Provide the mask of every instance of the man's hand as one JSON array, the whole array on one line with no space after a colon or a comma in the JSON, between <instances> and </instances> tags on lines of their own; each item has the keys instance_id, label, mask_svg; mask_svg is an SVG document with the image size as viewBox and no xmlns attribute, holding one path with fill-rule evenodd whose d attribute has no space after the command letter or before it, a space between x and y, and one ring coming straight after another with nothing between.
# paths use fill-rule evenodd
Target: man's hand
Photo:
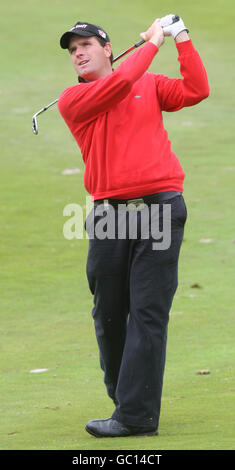
<instances>
[{"instance_id":1,"label":"man's hand","mask_svg":"<svg viewBox=\"0 0 235 470\"><path fill-rule=\"evenodd\" d=\"M147 31L144 32L140 34L140 36L144 41L148 41L153 43L154 44L159 48L164 42L164 34L163 29L160 24L160 18L157 18Z\"/></svg>"},{"instance_id":2,"label":"man's hand","mask_svg":"<svg viewBox=\"0 0 235 470\"><path fill-rule=\"evenodd\" d=\"M179 34L183 32L183 31L187 33L189 32L187 28L186 28L182 19L183 18L177 17L179 21L175 21L170 24L169 24L176 15L171 14L166 16L161 19L161 24L163 28L164 34L166 36L171 36L175 39Z\"/></svg>"}]
</instances>

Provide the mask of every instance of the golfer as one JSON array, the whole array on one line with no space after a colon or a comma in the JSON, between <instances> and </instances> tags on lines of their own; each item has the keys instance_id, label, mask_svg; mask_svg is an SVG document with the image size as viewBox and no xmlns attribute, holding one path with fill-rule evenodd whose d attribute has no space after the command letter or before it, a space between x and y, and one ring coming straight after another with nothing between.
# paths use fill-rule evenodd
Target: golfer
<instances>
[{"instance_id":1,"label":"golfer","mask_svg":"<svg viewBox=\"0 0 235 470\"><path fill-rule=\"evenodd\" d=\"M119 237L107 238L95 236L90 238L87 265L87 275L90 289L94 297L93 317L100 356L100 362L108 395L114 400L115 408L111 418L89 420L85 430L97 437L115 437L135 435L156 435L158 431L166 351L167 331L170 310L178 282L178 261L187 213L182 193L185 174L172 148L163 124L162 111L174 112L186 107L195 105L209 96L207 75L201 59L194 47L181 17L177 22L163 29L159 19L155 20L148 30L139 35L146 43L130 55L113 71L112 64L112 48L108 34L101 27L85 22L79 22L61 37L60 44L63 49L68 49L76 72L79 77L79 84L67 88L61 95L58 102L59 110L81 150L85 165L84 184L94 203L91 215L96 226L106 216L95 212L102 204L118 213L119 204L128 206L131 201L137 209L140 202L149 207L154 204L159 206L159 226L163 227L164 206L171 206L171 243L167 249L153 249L153 237L142 238L139 224L136 239ZM160 47L164 44L165 35L172 36L175 41L182 78L169 78L162 74L149 73L148 69L153 60L157 61Z\"/></svg>"}]
</instances>

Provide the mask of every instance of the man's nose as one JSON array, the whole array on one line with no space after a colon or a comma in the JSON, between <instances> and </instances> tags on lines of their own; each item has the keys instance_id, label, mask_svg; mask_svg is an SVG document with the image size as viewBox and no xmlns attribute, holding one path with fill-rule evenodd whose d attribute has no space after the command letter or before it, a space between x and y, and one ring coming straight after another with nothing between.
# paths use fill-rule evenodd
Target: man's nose
<instances>
[{"instance_id":1,"label":"man's nose","mask_svg":"<svg viewBox=\"0 0 235 470\"><path fill-rule=\"evenodd\" d=\"M79 46L77 46L76 51L76 57L79 57L83 55L84 54L83 49Z\"/></svg>"}]
</instances>

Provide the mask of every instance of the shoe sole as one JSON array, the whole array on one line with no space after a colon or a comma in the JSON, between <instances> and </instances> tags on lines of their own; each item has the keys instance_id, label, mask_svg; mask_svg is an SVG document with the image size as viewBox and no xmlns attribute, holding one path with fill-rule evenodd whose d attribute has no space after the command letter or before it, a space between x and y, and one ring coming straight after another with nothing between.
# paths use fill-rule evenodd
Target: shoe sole
<instances>
[{"instance_id":1,"label":"shoe sole","mask_svg":"<svg viewBox=\"0 0 235 470\"><path fill-rule=\"evenodd\" d=\"M93 430L89 429L86 425L85 429L89 434L97 438L102 438L109 437L107 438L124 437L138 437L158 435L158 431L154 431L141 433L131 434L125 434L118 436L111 435L105 436L107 435L102 435L95 433Z\"/></svg>"}]
</instances>

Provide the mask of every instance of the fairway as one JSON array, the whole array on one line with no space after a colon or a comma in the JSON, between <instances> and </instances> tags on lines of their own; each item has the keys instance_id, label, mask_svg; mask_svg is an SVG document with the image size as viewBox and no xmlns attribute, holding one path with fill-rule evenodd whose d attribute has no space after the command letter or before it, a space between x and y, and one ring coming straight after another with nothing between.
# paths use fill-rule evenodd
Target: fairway
<instances>
[{"instance_id":1,"label":"fairway","mask_svg":"<svg viewBox=\"0 0 235 470\"><path fill-rule=\"evenodd\" d=\"M68 6L56 0L33 3L27 0L2 4L1 22L1 76L0 80L1 130L0 281L1 294L0 317L0 450L114 450L235 450L235 320L234 296L235 274L235 176L234 143L235 101L234 36L235 5L233 0L213 0L193 2L165 0L161 2L136 0L70 2ZM139 36L155 19L170 13L181 15L189 30L194 45L203 59L209 77L210 97L195 107L186 108L176 113L162 113L172 146L186 174L184 193L188 214L179 267L179 285L171 310L159 436L95 439L84 430L88 420L110 417L114 410L112 402L107 396L99 363L98 351L91 312L93 304L86 277L87 238L67 240L63 234L63 225L67 219L63 214L64 206L72 203L79 204L85 210L87 194L83 185L84 164L79 149L55 106L38 117L39 134L35 136L32 131L32 117L34 113L57 98L65 88L78 83L69 56L59 45L59 37L78 20L99 24L110 34L115 57L139 40ZM177 52L172 37L167 39L151 65L150 71L180 78Z\"/></svg>"}]
</instances>

